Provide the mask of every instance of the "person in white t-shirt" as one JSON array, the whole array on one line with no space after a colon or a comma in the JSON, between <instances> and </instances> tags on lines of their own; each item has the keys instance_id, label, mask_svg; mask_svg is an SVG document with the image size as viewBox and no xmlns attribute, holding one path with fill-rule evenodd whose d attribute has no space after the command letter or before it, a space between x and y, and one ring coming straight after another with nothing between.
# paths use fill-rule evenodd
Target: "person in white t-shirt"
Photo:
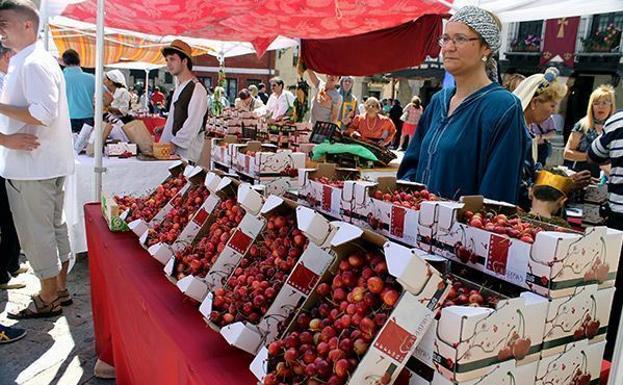
<instances>
[{"instance_id":1,"label":"person in white t-shirt","mask_svg":"<svg viewBox=\"0 0 623 385\"><path fill-rule=\"evenodd\" d=\"M104 77L104 84L112 96L110 100L110 104L107 105L109 113L110 113L116 117L121 117L125 116L129 113L131 104L131 95L127 88L125 77L121 71L117 70L107 71Z\"/></svg>"},{"instance_id":2,"label":"person in white t-shirt","mask_svg":"<svg viewBox=\"0 0 623 385\"><path fill-rule=\"evenodd\" d=\"M62 313L61 305L68 305L73 302L66 286L67 271L71 252L66 224L63 217L64 179L74 171L74 159L70 121L63 75L56 59L44 49L43 44L37 41L39 22L37 7L30 0L5 0L0 3L0 33L3 45L16 51L10 63L6 79L0 98L0 131L3 135L26 134L37 135L39 146L31 152L20 151L0 146L0 175L7 179L7 193L20 242L35 274L41 280L41 289L26 308L16 313L8 313L9 318L18 319L54 316Z\"/></svg>"},{"instance_id":3,"label":"person in white t-shirt","mask_svg":"<svg viewBox=\"0 0 623 385\"><path fill-rule=\"evenodd\" d=\"M293 105L295 98L292 93L284 89L284 81L278 77L275 77L269 80L272 92L267 102L266 107L267 115L269 118L269 122L277 120L285 116Z\"/></svg>"}]
</instances>

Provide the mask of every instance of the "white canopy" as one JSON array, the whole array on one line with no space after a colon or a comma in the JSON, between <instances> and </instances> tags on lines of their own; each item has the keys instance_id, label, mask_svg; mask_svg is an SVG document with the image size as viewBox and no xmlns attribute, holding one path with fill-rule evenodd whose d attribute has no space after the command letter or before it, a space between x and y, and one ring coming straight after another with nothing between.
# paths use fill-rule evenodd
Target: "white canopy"
<instances>
[{"instance_id":1,"label":"white canopy","mask_svg":"<svg viewBox=\"0 0 623 385\"><path fill-rule=\"evenodd\" d=\"M466 5L475 5L484 8L493 12L504 22L516 22L549 19L623 11L623 0L455 0L451 3L444 0L436 0L450 7L454 10Z\"/></svg>"}]
</instances>

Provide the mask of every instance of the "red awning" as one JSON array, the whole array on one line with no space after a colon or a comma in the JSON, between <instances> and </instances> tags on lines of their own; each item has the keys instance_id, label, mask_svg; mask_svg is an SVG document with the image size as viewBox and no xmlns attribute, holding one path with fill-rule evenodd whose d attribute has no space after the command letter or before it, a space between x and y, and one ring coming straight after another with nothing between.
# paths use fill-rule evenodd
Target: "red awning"
<instances>
[{"instance_id":1,"label":"red awning","mask_svg":"<svg viewBox=\"0 0 623 385\"><path fill-rule=\"evenodd\" d=\"M231 41L250 41L258 48L258 52L277 36L308 39L325 39L350 36L393 27L412 21L425 14L445 14L449 9L434 0L228 0L106 0L105 26L158 35L177 35ZM78 20L96 23L96 0L88 0L67 6L62 15Z\"/></svg>"},{"instance_id":2,"label":"red awning","mask_svg":"<svg viewBox=\"0 0 623 385\"><path fill-rule=\"evenodd\" d=\"M353 36L330 39L301 39L302 58L307 67L324 74L363 76L417 66L425 60L426 56L435 57L439 56L440 48L435 37L440 36L442 32L442 15L425 15L416 20L395 27Z\"/></svg>"}]
</instances>

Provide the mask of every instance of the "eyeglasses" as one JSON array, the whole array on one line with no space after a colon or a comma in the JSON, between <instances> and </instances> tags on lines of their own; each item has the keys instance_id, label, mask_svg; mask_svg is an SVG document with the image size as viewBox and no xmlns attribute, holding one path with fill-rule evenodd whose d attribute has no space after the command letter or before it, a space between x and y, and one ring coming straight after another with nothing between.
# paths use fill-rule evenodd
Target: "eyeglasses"
<instances>
[{"instance_id":1,"label":"eyeglasses","mask_svg":"<svg viewBox=\"0 0 623 385\"><path fill-rule=\"evenodd\" d=\"M442 47L446 46L451 40L453 44L456 47L464 46L466 44L471 41L476 41L480 40L480 38L474 37L475 38L470 38L466 36L462 35L456 35L452 37L451 37L447 35L441 35L438 40L438 44Z\"/></svg>"},{"instance_id":2,"label":"eyeglasses","mask_svg":"<svg viewBox=\"0 0 623 385\"><path fill-rule=\"evenodd\" d=\"M277 86L277 84L276 83L272 83L270 86L272 87L270 88L273 88Z\"/></svg>"}]
</instances>

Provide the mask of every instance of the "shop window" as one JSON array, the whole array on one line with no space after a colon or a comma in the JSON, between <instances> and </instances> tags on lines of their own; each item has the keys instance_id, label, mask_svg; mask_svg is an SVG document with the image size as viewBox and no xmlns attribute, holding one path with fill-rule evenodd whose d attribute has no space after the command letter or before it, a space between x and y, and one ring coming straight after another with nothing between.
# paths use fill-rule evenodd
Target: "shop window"
<instances>
[{"instance_id":1,"label":"shop window","mask_svg":"<svg viewBox=\"0 0 623 385\"><path fill-rule=\"evenodd\" d=\"M257 86L262 82L261 79L248 79L246 80L247 86L248 89L248 86L253 85Z\"/></svg>"},{"instance_id":2,"label":"shop window","mask_svg":"<svg viewBox=\"0 0 623 385\"><path fill-rule=\"evenodd\" d=\"M516 52L536 52L540 51L541 42L541 38L543 30L543 20L535 20L537 21L520 22L517 35L512 44L512 50Z\"/></svg>"}]
</instances>

